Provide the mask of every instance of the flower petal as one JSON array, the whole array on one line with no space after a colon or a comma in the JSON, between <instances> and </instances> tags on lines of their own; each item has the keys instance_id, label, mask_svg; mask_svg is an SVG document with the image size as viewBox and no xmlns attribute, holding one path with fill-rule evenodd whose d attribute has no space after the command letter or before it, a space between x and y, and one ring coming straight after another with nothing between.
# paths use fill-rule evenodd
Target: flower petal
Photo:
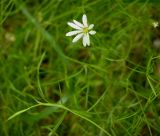
<instances>
[{"instance_id":1,"label":"flower petal","mask_svg":"<svg viewBox=\"0 0 160 136\"><path fill-rule=\"evenodd\" d=\"M86 35L84 35L83 38L83 46L86 47Z\"/></svg>"},{"instance_id":2,"label":"flower petal","mask_svg":"<svg viewBox=\"0 0 160 136\"><path fill-rule=\"evenodd\" d=\"M83 38L81 37L85 34L81 33L77 35L72 41L72 42L76 42L81 38Z\"/></svg>"},{"instance_id":3,"label":"flower petal","mask_svg":"<svg viewBox=\"0 0 160 136\"><path fill-rule=\"evenodd\" d=\"M96 31L91 30L90 32L89 30L89 34L93 35L96 34Z\"/></svg>"},{"instance_id":4,"label":"flower petal","mask_svg":"<svg viewBox=\"0 0 160 136\"><path fill-rule=\"evenodd\" d=\"M75 20L72 21L78 26L82 28L85 26L81 23Z\"/></svg>"},{"instance_id":5,"label":"flower petal","mask_svg":"<svg viewBox=\"0 0 160 136\"><path fill-rule=\"evenodd\" d=\"M66 33L66 36L72 36L82 32L81 30L76 30L74 31L73 31Z\"/></svg>"},{"instance_id":6,"label":"flower petal","mask_svg":"<svg viewBox=\"0 0 160 136\"><path fill-rule=\"evenodd\" d=\"M84 14L82 18L82 21L85 27L88 27L87 20L87 16Z\"/></svg>"},{"instance_id":7,"label":"flower petal","mask_svg":"<svg viewBox=\"0 0 160 136\"><path fill-rule=\"evenodd\" d=\"M85 48L88 44L89 47L90 43L89 34L88 33L84 35L83 38L83 44Z\"/></svg>"},{"instance_id":8,"label":"flower petal","mask_svg":"<svg viewBox=\"0 0 160 136\"><path fill-rule=\"evenodd\" d=\"M89 25L89 29L92 29L94 26L94 24L90 24L92 25Z\"/></svg>"},{"instance_id":9,"label":"flower petal","mask_svg":"<svg viewBox=\"0 0 160 136\"><path fill-rule=\"evenodd\" d=\"M80 30L81 28L75 24L71 22L66 23L73 28Z\"/></svg>"},{"instance_id":10,"label":"flower petal","mask_svg":"<svg viewBox=\"0 0 160 136\"><path fill-rule=\"evenodd\" d=\"M87 45L90 46L90 40L88 32L86 35L87 43Z\"/></svg>"}]
</instances>

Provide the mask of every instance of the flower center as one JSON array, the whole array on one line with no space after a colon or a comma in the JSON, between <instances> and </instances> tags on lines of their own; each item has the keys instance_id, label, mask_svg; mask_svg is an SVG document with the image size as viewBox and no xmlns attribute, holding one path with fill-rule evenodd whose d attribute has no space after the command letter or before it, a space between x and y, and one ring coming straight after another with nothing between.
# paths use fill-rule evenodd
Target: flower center
<instances>
[{"instance_id":1,"label":"flower center","mask_svg":"<svg viewBox=\"0 0 160 136\"><path fill-rule=\"evenodd\" d=\"M84 27L86 28L83 28L83 33L86 33L84 34L88 33L88 27Z\"/></svg>"}]
</instances>

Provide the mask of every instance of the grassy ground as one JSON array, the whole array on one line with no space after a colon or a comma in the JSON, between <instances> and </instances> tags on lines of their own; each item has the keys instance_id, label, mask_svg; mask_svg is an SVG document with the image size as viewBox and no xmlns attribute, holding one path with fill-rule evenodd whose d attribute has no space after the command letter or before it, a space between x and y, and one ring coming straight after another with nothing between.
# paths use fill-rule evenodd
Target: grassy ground
<instances>
[{"instance_id":1,"label":"grassy ground","mask_svg":"<svg viewBox=\"0 0 160 136\"><path fill-rule=\"evenodd\" d=\"M155 49L154 42L160 37L160 29L152 26L153 21L160 21L160 3L152 3L148 1L141 2L135 1L126 3L121 0L1 0L0 3L0 91L0 136L160 136L160 66L159 43ZM95 24L96 35L91 37L91 46L87 48L83 47L82 42L72 43L72 37L66 37L65 34L72 29L66 24L73 19L80 21L84 12L87 15L89 22Z\"/></svg>"}]
</instances>

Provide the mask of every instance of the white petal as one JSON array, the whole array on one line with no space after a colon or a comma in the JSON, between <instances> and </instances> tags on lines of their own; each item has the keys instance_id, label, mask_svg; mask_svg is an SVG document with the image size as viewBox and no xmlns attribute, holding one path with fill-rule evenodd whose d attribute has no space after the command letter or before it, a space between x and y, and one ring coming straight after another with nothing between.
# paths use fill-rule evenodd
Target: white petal
<instances>
[{"instance_id":1,"label":"white petal","mask_svg":"<svg viewBox=\"0 0 160 136\"><path fill-rule=\"evenodd\" d=\"M73 28L78 29L80 30L81 28L75 24L70 22L66 23Z\"/></svg>"},{"instance_id":2,"label":"white petal","mask_svg":"<svg viewBox=\"0 0 160 136\"><path fill-rule=\"evenodd\" d=\"M86 35L87 43L87 45L90 46L90 40L88 32Z\"/></svg>"},{"instance_id":3,"label":"white petal","mask_svg":"<svg viewBox=\"0 0 160 136\"><path fill-rule=\"evenodd\" d=\"M75 20L72 21L78 26L82 28L85 26L79 22Z\"/></svg>"},{"instance_id":4,"label":"white petal","mask_svg":"<svg viewBox=\"0 0 160 136\"><path fill-rule=\"evenodd\" d=\"M84 14L82 18L82 21L85 27L88 27L87 20L87 16Z\"/></svg>"},{"instance_id":5,"label":"white petal","mask_svg":"<svg viewBox=\"0 0 160 136\"><path fill-rule=\"evenodd\" d=\"M86 36L84 34L83 39L83 46L86 47Z\"/></svg>"},{"instance_id":6,"label":"white petal","mask_svg":"<svg viewBox=\"0 0 160 136\"><path fill-rule=\"evenodd\" d=\"M94 26L94 24L90 24L92 25L89 25L89 29L92 29Z\"/></svg>"},{"instance_id":7,"label":"white petal","mask_svg":"<svg viewBox=\"0 0 160 136\"><path fill-rule=\"evenodd\" d=\"M81 30L76 30L74 31L73 31L66 33L66 36L72 36L82 32Z\"/></svg>"},{"instance_id":8,"label":"white petal","mask_svg":"<svg viewBox=\"0 0 160 136\"><path fill-rule=\"evenodd\" d=\"M91 30L90 32L89 30L89 34L93 35L96 34L96 31Z\"/></svg>"},{"instance_id":9,"label":"white petal","mask_svg":"<svg viewBox=\"0 0 160 136\"><path fill-rule=\"evenodd\" d=\"M89 34L88 33L84 35L83 38L83 44L85 48L87 44L89 47L90 43Z\"/></svg>"},{"instance_id":10,"label":"white petal","mask_svg":"<svg viewBox=\"0 0 160 136\"><path fill-rule=\"evenodd\" d=\"M84 33L81 33L77 35L72 41L73 42L77 42L81 37L82 39L83 34Z\"/></svg>"}]
</instances>

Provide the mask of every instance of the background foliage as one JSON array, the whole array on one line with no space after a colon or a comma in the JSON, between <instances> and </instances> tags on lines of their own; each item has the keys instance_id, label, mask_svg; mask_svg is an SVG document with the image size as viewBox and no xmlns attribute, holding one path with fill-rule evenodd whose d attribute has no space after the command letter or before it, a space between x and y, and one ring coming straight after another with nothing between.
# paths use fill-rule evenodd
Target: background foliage
<instances>
[{"instance_id":1,"label":"background foliage","mask_svg":"<svg viewBox=\"0 0 160 136\"><path fill-rule=\"evenodd\" d=\"M160 135L160 60L159 52L160 44L159 38L160 34L159 27L153 29L152 22L160 20L160 5L152 3L148 1L140 2L139 1L125 2L121 0L22 0L1 0L0 3L0 91L0 136L47 136L103 136L107 135L120 136L156 136ZM96 35L91 38L91 46L86 48L82 46L82 42L72 43L72 38L64 35L72 29L67 26L67 22L73 19L80 20L84 13L86 12L89 22L95 24Z\"/></svg>"}]
</instances>

